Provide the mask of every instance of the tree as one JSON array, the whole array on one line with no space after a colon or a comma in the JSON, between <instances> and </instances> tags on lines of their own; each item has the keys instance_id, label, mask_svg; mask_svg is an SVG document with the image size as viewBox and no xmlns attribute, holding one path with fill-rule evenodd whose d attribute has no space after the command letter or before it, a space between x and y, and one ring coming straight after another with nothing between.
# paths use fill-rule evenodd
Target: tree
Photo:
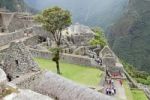
<instances>
[{"instance_id":1,"label":"tree","mask_svg":"<svg viewBox=\"0 0 150 100\"><path fill-rule=\"evenodd\" d=\"M62 34L62 30L66 28L71 25L71 15L69 11L58 7L52 7L54 8L50 8L45 10L40 14L35 17L35 20L41 23L45 30L46 30L52 35L54 42L55 40L56 47L57 48L53 49L53 52L54 56L52 60L56 63L57 71L58 74L60 74L59 62L60 56L60 49Z\"/></svg>"},{"instance_id":2,"label":"tree","mask_svg":"<svg viewBox=\"0 0 150 100\"><path fill-rule=\"evenodd\" d=\"M91 29L93 30L91 31L95 32L95 36L91 41L90 39L90 44L93 45L99 45L103 47L107 44L105 36L103 31L98 27L95 27Z\"/></svg>"}]
</instances>

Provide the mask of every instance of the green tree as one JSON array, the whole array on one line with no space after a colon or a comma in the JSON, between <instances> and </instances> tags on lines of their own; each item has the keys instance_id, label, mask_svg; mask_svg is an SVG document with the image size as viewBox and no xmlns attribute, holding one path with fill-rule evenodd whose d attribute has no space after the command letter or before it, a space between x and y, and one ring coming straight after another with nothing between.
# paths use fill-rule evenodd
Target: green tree
<instances>
[{"instance_id":1,"label":"green tree","mask_svg":"<svg viewBox=\"0 0 150 100\"><path fill-rule=\"evenodd\" d=\"M41 23L45 30L47 30L49 33L50 34L53 36L53 41L54 39L56 46L54 50L53 48L53 52L54 56L52 60L56 63L57 71L58 74L60 74L59 62L60 56L60 49L62 34L62 30L66 28L71 25L71 15L69 11L58 7L52 7L54 8L50 8L45 10L40 14L35 17L35 20Z\"/></svg>"},{"instance_id":2,"label":"green tree","mask_svg":"<svg viewBox=\"0 0 150 100\"><path fill-rule=\"evenodd\" d=\"M103 47L107 44L105 36L103 31L101 31L103 30L98 27L95 27L91 29L93 30L91 31L95 32L95 35L93 39L91 41L90 39L90 44L93 45L99 45Z\"/></svg>"}]
</instances>

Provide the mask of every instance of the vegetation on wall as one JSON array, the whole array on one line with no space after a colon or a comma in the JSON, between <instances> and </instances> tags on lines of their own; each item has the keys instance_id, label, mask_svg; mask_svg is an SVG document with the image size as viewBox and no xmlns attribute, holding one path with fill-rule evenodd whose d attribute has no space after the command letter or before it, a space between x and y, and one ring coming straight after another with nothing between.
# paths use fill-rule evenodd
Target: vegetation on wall
<instances>
[{"instance_id":1,"label":"vegetation on wall","mask_svg":"<svg viewBox=\"0 0 150 100\"><path fill-rule=\"evenodd\" d=\"M103 31L101 31L103 30L98 27L94 27L93 29L92 27L92 30L95 34L94 38L90 40L90 44L96 46L94 45L99 45L103 47L107 44L105 36Z\"/></svg>"},{"instance_id":2,"label":"vegetation on wall","mask_svg":"<svg viewBox=\"0 0 150 100\"><path fill-rule=\"evenodd\" d=\"M131 77L135 79L138 83L141 83L145 85L150 85L150 74L146 72L137 70L136 67L135 67L132 65L122 61L123 65L125 69Z\"/></svg>"}]
</instances>

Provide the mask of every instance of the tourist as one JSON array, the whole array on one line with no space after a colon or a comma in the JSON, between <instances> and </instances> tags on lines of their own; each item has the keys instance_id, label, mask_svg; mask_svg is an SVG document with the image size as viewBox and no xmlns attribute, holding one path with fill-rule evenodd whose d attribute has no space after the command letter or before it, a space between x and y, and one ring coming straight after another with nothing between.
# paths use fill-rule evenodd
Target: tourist
<instances>
[{"instance_id":1,"label":"tourist","mask_svg":"<svg viewBox=\"0 0 150 100\"><path fill-rule=\"evenodd\" d=\"M116 88L114 88L114 94L116 94Z\"/></svg>"},{"instance_id":2,"label":"tourist","mask_svg":"<svg viewBox=\"0 0 150 100\"><path fill-rule=\"evenodd\" d=\"M111 83L113 87L114 85L114 80L112 78Z\"/></svg>"},{"instance_id":3,"label":"tourist","mask_svg":"<svg viewBox=\"0 0 150 100\"><path fill-rule=\"evenodd\" d=\"M114 89L111 89L111 95L114 95Z\"/></svg>"},{"instance_id":4,"label":"tourist","mask_svg":"<svg viewBox=\"0 0 150 100\"><path fill-rule=\"evenodd\" d=\"M110 86L112 82L110 78L109 82Z\"/></svg>"},{"instance_id":5,"label":"tourist","mask_svg":"<svg viewBox=\"0 0 150 100\"><path fill-rule=\"evenodd\" d=\"M111 95L111 89L109 87L108 92L108 94Z\"/></svg>"},{"instance_id":6,"label":"tourist","mask_svg":"<svg viewBox=\"0 0 150 100\"><path fill-rule=\"evenodd\" d=\"M109 89L107 87L106 89L106 93L108 96L109 92Z\"/></svg>"}]
</instances>

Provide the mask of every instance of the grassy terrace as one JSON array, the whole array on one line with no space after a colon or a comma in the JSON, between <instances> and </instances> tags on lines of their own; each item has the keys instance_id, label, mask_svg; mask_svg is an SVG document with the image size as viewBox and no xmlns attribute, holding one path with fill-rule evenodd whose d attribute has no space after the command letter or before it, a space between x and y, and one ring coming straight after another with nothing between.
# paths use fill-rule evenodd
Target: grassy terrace
<instances>
[{"instance_id":1,"label":"grassy terrace","mask_svg":"<svg viewBox=\"0 0 150 100\"><path fill-rule=\"evenodd\" d=\"M133 96L133 100L148 100L148 99L142 90L135 89L131 89L132 94Z\"/></svg>"},{"instance_id":2,"label":"grassy terrace","mask_svg":"<svg viewBox=\"0 0 150 100\"><path fill-rule=\"evenodd\" d=\"M103 72L97 69L93 68L92 68L85 66L70 64L64 62L60 62L60 68L62 75L63 76L76 82L82 84L90 86L96 86L99 84L101 77L102 73ZM54 62L50 60L45 59L35 58L35 60L39 65L42 69L44 69L51 70L51 71L56 73L56 66Z\"/></svg>"},{"instance_id":3,"label":"grassy terrace","mask_svg":"<svg viewBox=\"0 0 150 100\"><path fill-rule=\"evenodd\" d=\"M134 100L133 97L131 90L127 82L125 81L124 80L123 85L126 93L127 99L128 100Z\"/></svg>"},{"instance_id":4,"label":"grassy terrace","mask_svg":"<svg viewBox=\"0 0 150 100\"><path fill-rule=\"evenodd\" d=\"M130 89L130 88L126 81L124 81L123 85L125 89L127 97L127 100L148 100L148 99L143 91L138 89Z\"/></svg>"}]
</instances>

